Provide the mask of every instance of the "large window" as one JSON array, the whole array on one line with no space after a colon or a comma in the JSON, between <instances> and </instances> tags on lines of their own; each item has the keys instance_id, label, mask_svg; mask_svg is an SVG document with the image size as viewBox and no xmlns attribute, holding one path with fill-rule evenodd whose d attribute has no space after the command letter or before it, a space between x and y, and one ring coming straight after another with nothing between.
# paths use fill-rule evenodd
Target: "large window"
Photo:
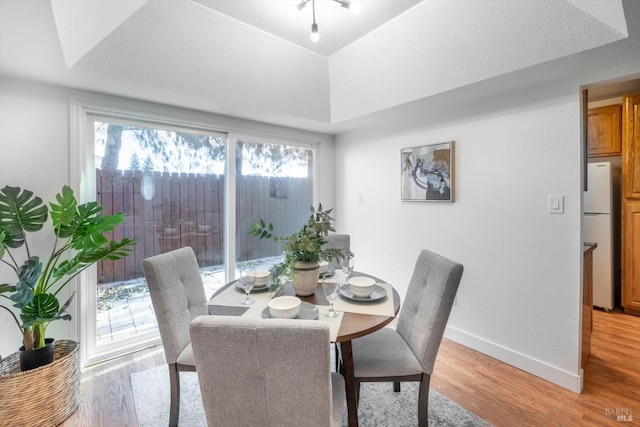
<instances>
[{"instance_id":1,"label":"large window","mask_svg":"<svg viewBox=\"0 0 640 427\"><path fill-rule=\"evenodd\" d=\"M85 145L78 144L76 182L84 199L94 199L103 205L105 213L124 212L126 222L114 232L113 238L132 237L138 241L133 253L123 260L102 262L81 277L81 307L74 317L79 321L84 363L91 363L130 350L159 343L158 330L142 267L142 260L150 256L190 245L196 254L208 297L236 274L236 269L248 263L270 267L282 253L282 247L271 241L262 241L248 234L252 222L262 218L272 221L280 234L292 231L307 219L314 197L315 145L308 143L294 143L253 135L249 137L210 128L205 124L182 123L162 117L141 118L139 114L129 114L76 105L75 116L78 122L78 139L86 141ZM72 164L75 150L72 145Z\"/></svg>"}]
</instances>

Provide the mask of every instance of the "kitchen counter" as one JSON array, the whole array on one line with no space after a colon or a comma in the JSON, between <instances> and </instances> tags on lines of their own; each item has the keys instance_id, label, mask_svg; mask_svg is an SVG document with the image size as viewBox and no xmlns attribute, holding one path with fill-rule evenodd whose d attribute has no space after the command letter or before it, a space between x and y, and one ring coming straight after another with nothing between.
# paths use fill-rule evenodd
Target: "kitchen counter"
<instances>
[{"instance_id":1,"label":"kitchen counter","mask_svg":"<svg viewBox=\"0 0 640 427\"><path fill-rule=\"evenodd\" d=\"M592 252L593 250L597 248L597 243L587 242L583 242L583 254L586 255L587 255L588 252Z\"/></svg>"}]
</instances>

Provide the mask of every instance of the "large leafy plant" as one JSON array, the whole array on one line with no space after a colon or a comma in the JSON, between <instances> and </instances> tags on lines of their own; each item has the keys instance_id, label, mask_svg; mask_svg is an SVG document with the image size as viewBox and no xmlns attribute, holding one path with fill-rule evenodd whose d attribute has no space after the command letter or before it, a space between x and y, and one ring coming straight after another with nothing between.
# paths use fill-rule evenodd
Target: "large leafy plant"
<instances>
[{"instance_id":1,"label":"large leafy plant","mask_svg":"<svg viewBox=\"0 0 640 427\"><path fill-rule=\"evenodd\" d=\"M262 239L272 239L283 243L284 260L271 268L272 276L272 290L281 287L281 277L291 277L294 272L295 262L306 262L313 263L322 260L331 261L338 260L347 255L343 250L336 248L322 248L328 242L327 237L330 231L335 231L331 223L335 219L331 217L332 209L324 210L320 203L317 209L311 206L311 213L306 224L302 226L294 233L280 237L273 234L274 230L272 223L267 223L262 219L258 222L254 222L249 233Z\"/></svg>"},{"instance_id":2,"label":"large leafy plant","mask_svg":"<svg viewBox=\"0 0 640 427\"><path fill-rule=\"evenodd\" d=\"M70 187L64 186L56 196L56 202L49 203L49 210L40 197L34 196L33 192L16 187L6 186L0 192L0 260L15 272L17 283L13 284L0 283L0 296L11 301L13 306L20 309L20 322L13 312L5 306L0 306L11 313L23 334L23 344L27 350L44 347L46 330L50 322L57 320L70 320L71 316L66 312L74 294L61 305L57 295L81 272L95 263L104 260L117 260L128 256L136 242L128 237L118 241L111 241L105 235L124 221L124 214L102 215L102 206L95 201L79 205ZM48 258L43 264L39 257L31 253L26 235L42 230L50 215L53 229L54 243ZM22 262L17 261L14 251L23 247L27 258Z\"/></svg>"}]
</instances>

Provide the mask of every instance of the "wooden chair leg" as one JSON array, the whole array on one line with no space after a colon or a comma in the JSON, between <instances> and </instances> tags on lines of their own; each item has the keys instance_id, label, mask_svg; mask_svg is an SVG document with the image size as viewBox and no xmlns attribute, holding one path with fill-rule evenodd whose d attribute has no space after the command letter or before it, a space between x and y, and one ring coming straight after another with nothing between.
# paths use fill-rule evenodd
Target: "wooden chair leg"
<instances>
[{"instance_id":1,"label":"wooden chair leg","mask_svg":"<svg viewBox=\"0 0 640 427\"><path fill-rule=\"evenodd\" d=\"M170 394L170 404L169 427L177 427L178 425L180 404L180 387L179 372L176 364L169 364Z\"/></svg>"},{"instance_id":2,"label":"wooden chair leg","mask_svg":"<svg viewBox=\"0 0 640 427\"><path fill-rule=\"evenodd\" d=\"M423 373L419 388L418 407L418 417L419 427L428 427L428 411L429 389L430 375Z\"/></svg>"},{"instance_id":3,"label":"wooden chair leg","mask_svg":"<svg viewBox=\"0 0 640 427\"><path fill-rule=\"evenodd\" d=\"M394 382L393 385L394 392L400 392L401 390L400 382Z\"/></svg>"}]
</instances>

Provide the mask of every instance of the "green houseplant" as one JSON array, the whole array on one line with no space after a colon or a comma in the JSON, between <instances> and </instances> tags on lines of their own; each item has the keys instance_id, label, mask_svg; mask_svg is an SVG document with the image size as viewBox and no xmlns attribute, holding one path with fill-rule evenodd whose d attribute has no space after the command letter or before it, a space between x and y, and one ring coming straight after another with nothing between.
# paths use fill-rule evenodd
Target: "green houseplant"
<instances>
[{"instance_id":1,"label":"green houseplant","mask_svg":"<svg viewBox=\"0 0 640 427\"><path fill-rule=\"evenodd\" d=\"M274 230L272 223L267 223L262 219L258 222L254 222L249 233L262 239L271 239L284 243L283 251L284 255L283 261L273 266L272 271L272 281L271 290L278 290L283 286L282 279L290 278L298 295L309 295L314 292L319 275L319 261L337 261L347 255L343 250L336 248L322 248L327 242L327 237L330 231L336 231L330 223L335 219L330 216L333 209L323 210L321 203L317 209L311 206L311 213L306 224L302 226L294 233L280 237L273 234ZM309 280L307 285L299 282L305 279Z\"/></svg>"},{"instance_id":2,"label":"green houseplant","mask_svg":"<svg viewBox=\"0 0 640 427\"><path fill-rule=\"evenodd\" d=\"M14 284L0 283L0 296L11 301L13 306L20 310L20 321L7 306L0 305L13 316L22 333L24 349L28 351L44 347L47 327L54 320L70 320L71 316L66 311L74 295L61 304L57 296L78 274L90 266L102 260L117 260L128 256L136 242L128 237L118 241L111 241L104 236L124 221L124 214L102 215L102 206L95 201L79 205L71 188L65 185L56 196L56 201L47 205L30 191L17 187L5 186L0 192L0 261L15 272L18 281ZM47 260L43 262L31 252L27 239L28 234L40 231L50 215L54 242ZM26 258L23 262L17 261L17 248L23 248Z\"/></svg>"}]
</instances>

